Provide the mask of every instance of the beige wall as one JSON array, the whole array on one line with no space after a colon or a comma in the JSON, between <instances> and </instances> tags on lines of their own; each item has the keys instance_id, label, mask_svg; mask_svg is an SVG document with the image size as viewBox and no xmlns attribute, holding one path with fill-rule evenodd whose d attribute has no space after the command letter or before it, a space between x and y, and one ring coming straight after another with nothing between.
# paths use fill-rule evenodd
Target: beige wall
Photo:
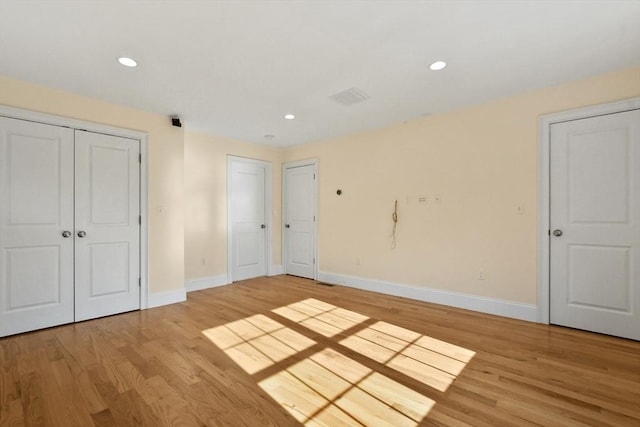
<instances>
[{"instance_id":1,"label":"beige wall","mask_svg":"<svg viewBox=\"0 0 640 427\"><path fill-rule=\"evenodd\" d=\"M185 267L187 280L223 275L227 273L227 215L226 199L227 155L256 159L271 162L273 173L273 214L272 219L273 265L281 265L281 163L283 154L282 150L259 145L246 143L231 139L196 133L187 132L185 136L185 174L185 199L186 203L185 222Z\"/></svg>"},{"instance_id":2,"label":"beige wall","mask_svg":"<svg viewBox=\"0 0 640 427\"><path fill-rule=\"evenodd\" d=\"M527 303L536 303L536 272L538 121L540 115L628 98L640 95L640 68L633 68L461 110L411 121L391 127L293 148L286 151L284 162L310 158L319 158L319 270L323 271ZM395 199L399 204L399 220L396 250L391 249L392 210ZM427 196L426 205L418 205L418 196ZM486 280L478 280L480 270L485 270ZM517 214L518 205L524 207L524 214ZM343 195L336 196L336 189L342 189Z\"/></svg>"},{"instance_id":3,"label":"beige wall","mask_svg":"<svg viewBox=\"0 0 640 427\"><path fill-rule=\"evenodd\" d=\"M185 280L226 274L226 154L269 161L273 167L273 265L281 265L281 162L319 158L319 270L527 303L536 303L536 259L538 119L541 115L640 95L640 68L633 68L457 111L415 120L383 129L282 150L182 130L171 126L165 117L19 81L0 76L0 104L147 132L149 136L150 292L157 292L182 288ZM399 201L399 222L396 249L391 250L391 215L395 199ZM427 204L418 204L418 196L427 196ZM486 280L478 280L479 270L485 271ZM516 213L518 206L525 207L522 216ZM344 191L342 197L335 194L338 187Z\"/></svg>"},{"instance_id":4,"label":"beige wall","mask_svg":"<svg viewBox=\"0 0 640 427\"><path fill-rule=\"evenodd\" d=\"M167 117L116 105L0 76L0 104L8 106L109 125L148 132L149 163L149 289L151 293L184 288L184 219L183 150L184 132L179 128L172 127Z\"/></svg>"}]
</instances>

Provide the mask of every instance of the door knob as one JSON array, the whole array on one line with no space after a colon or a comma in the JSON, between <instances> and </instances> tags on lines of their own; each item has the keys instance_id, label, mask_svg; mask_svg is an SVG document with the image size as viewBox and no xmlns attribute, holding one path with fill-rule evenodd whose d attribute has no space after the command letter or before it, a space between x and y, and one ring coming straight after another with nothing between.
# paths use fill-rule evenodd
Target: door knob
<instances>
[{"instance_id":1,"label":"door knob","mask_svg":"<svg viewBox=\"0 0 640 427\"><path fill-rule=\"evenodd\" d=\"M266 225L265 224L261 224L261 229L265 229L266 227Z\"/></svg>"},{"instance_id":2,"label":"door knob","mask_svg":"<svg viewBox=\"0 0 640 427\"><path fill-rule=\"evenodd\" d=\"M86 236L86 232L84 231L78 231L77 236L80 238L84 238Z\"/></svg>"},{"instance_id":3,"label":"door knob","mask_svg":"<svg viewBox=\"0 0 640 427\"><path fill-rule=\"evenodd\" d=\"M290 224L285 224L285 228L290 228Z\"/></svg>"},{"instance_id":4,"label":"door knob","mask_svg":"<svg viewBox=\"0 0 640 427\"><path fill-rule=\"evenodd\" d=\"M559 237L563 235L563 234L562 230L558 229L556 229L553 231L553 235L557 237Z\"/></svg>"},{"instance_id":5,"label":"door knob","mask_svg":"<svg viewBox=\"0 0 640 427\"><path fill-rule=\"evenodd\" d=\"M67 238L69 238L71 236L71 232L66 230L62 232L62 237Z\"/></svg>"}]
</instances>

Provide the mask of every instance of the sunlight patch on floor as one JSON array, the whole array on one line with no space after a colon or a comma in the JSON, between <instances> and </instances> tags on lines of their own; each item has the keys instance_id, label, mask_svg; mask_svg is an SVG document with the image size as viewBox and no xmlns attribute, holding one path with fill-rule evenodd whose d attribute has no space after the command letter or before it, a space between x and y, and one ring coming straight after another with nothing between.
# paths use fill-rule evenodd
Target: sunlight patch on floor
<instances>
[{"instance_id":1,"label":"sunlight patch on floor","mask_svg":"<svg viewBox=\"0 0 640 427\"><path fill-rule=\"evenodd\" d=\"M342 345L438 390L444 393L475 354L474 352L385 322L378 322L340 341Z\"/></svg>"},{"instance_id":2,"label":"sunlight patch on floor","mask_svg":"<svg viewBox=\"0 0 640 427\"><path fill-rule=\"evenodd\" d=\"M258 382L259 386L304 426L417 426L435 404L432 399L339 352L339 348L346 348L370 359L370 367L378 363L403 374L407 384L415 380L444 393L474 356L475 352L386 322L371 320L367 316L311 298L271 310L272 312L327 338L321 344L265 315L259 314L205 330L203 334L249 374L253 375L277 364L269 373L277 372ZM355 327L345 339L331 338ZM315 351L310 357L303 357L300 352L317 345L304 356Z\"/></svg>"},{"instance_id":3,"label":"sunlight patch on floor","mask_svg":"<svg viewBox=\"0 0 640 427\"><path fill-rule=\"evenodd\" d=\"M325 349L258 383L267 393L300 422L307 426L367 425L372 426L416 426L436 402L376 372L332 349Z\"/></svg>"},{"instance_id":4,"label":"sunlight patch on floor","mask_svg":"<svg viewBox=\"0 0 640 427\"><path fill-rule=\"evenodd\" d=\"M314 345L314 341L288 328L264 315L255 315L250 317L229 323L218 327L205 330L203 334L208 338L249 374L254 374L276 363L294 355L301 351Z\"/></svg>"},{"instance_id":5,"label":"sunlight patch on floor","mask_svg":"<svg viewBox=\"0 0 640 427\"><path fill-rule=\"evenodd\" d=\"M346 310L318 300L311 298L272 310L271 311L292 321L300 324L326 337L331 337L369 319L368 317L352 311Z\"/></svg>"}]
</instances>

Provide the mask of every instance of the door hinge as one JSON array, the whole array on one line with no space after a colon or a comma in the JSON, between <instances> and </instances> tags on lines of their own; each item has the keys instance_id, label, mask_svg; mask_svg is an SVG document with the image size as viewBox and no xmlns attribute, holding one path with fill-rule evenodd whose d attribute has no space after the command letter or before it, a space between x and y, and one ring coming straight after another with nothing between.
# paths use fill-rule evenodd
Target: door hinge
<instances>
[{"instance_id":1,"label":"door hinge","mask_svg":"<svg viewBox=\"0 0 640 427\"><path fill-rule=\"evenodd\" d=\"M316 179L316 175L314 172L313 177L314 181Z\"/></svg>"},{"instance_id":2,"label":"door hinge","mask_svg":"<svg viewBox=\"0 0 640 427\"><path fill-rule=\"evenodd\" d=\"M139 284L139 287L141 287L141 277L139 277L139 282L138 280Z\"/></svg>"},{"instance_id":3,"label":"door hinge","mask_svg":"<svg viewBox=\"0 0 640 427\"><path fill-rule=\"evenodd\" d=\"M139 153L139 162L141 165L142 161L142 155L143 154Z\"/></svg>"},{"instance_id":4,"label":"door hinge","mask_svg":"<svg viewBox=\"0 0 640 427\"><path fill-rule=\"evenodd\" d=\"M139 215L139 225L141 225L141 215Z\"/></svg>"},{"instance_id":5,"label":"door hinge","mask_svg":"<svg viewBox=\"0 0 640 427\"><path fill-rule=\"evenodd\" d=\"M313 217L313 221L315 222L316 221L316 217L314 215Z\"/></svg>"},{"instance_id":6,"label":"door hinge","mask_svg":"<svg viewBox=\"0 0 640 427\"><path fill-rule=\"evenodd\" d=\"M551 231L549 228L548 233L549 237L551 235Z\"/></svg>"},{"instance_id":7,"label":"door hinge","mask_svg":"<svg viewBox=\"0 0 640 427\"><path fill-rule=\"evenodd\" d=\"M316 262L316 260L314 257L313 259L313 264L317 263Z\"/></svg>"}]
</instances>

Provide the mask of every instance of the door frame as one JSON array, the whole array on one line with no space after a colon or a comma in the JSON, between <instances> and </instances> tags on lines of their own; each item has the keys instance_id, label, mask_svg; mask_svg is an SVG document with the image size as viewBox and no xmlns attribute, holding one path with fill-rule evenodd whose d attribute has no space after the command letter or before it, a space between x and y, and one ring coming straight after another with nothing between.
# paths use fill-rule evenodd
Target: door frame
<instances>
[{"instance_id":1,"label":"door frame","mask_svg":"<svg viewBox=\"0 0 640 427\"><path fill-rule=\"evenodd\" d=\"M318 225L319 221L318 212L318 183L319 179L318 160L315 158L292 162L283 163L282 168L282 203L281 228L282 234L281 238L282 244L282 258L284 274L287 274L286 266L287 266L286 250L285 223L286 208L288 203L287 196L287 186L288 182L286 173L287 169L306 166L313 166L315 175L313 187L314 192L313 197L314 204L313 209L313 214L315 218L314 225L314 248L313 246L315 262L314 265L313 279L318 281L319 258Z\"/></svg>"},{"instance_id":2,"label":"door frame","mask_svg":"<svg viewBox=\"0 0 640 427\"><path fill-rule=\"evenodd\" d=\"M538 244L537 283L538 287L537 322L545 324L550 323L550 202L550 137L551 125L559 123L640 109L640 96L619 101L561 112L544 115L539 118L538 195Z\"/></svg>"},{"instance_id":3,"label":"door frame","mask_svg":"<svg viewBox=\"0 0 640 427\"><path fill-rule=\"evenodd\" d=\"M141 161L140 166L140 215L142 219L140 226L140 310L149 308L148 273L148 248L148 136L146 132L128 129L60 116L0 105L0 116L39 123L98 133L138 140L140 144Z\"/></svg>"},{"instance_id":4,"label":"door frame","mask_svg":"<svg viewBox=\"0 0 640 427\"><path fill-rule=\"evenodd\" d=\"M264 276L271 276L273 255L272 218L272 184L273 178L271 162L261 160L231 155L227 154L226 190L227 218L227 284L233 283L233 238L232 229L233 219L231 205L231 201L233 192L232 183L232 167L233 163L242 163L246 164L259 165L265 168L264 195L265 199L264 214L265 223L267 232L265 237L265 267Z\"/></svg>"}]
</instances>

